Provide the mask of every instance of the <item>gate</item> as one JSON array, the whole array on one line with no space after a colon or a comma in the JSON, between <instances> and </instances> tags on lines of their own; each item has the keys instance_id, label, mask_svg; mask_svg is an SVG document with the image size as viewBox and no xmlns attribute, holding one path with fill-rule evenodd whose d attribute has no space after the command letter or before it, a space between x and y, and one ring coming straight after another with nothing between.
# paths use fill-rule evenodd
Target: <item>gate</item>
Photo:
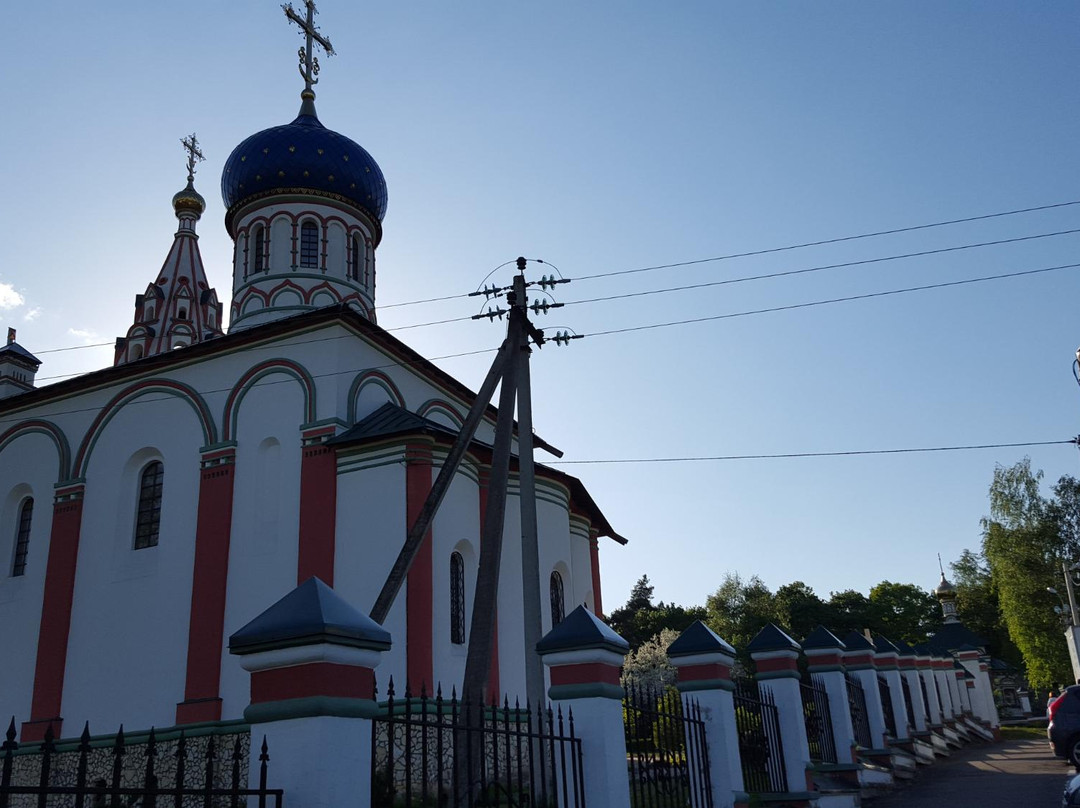
<instances>
[{"instance_id":1,"label":"gate","mask_svg":"<svg viewBox=\"0 0 1080 808\"><path fill-rule=\"evenodd\" d=\"M740 757L745 789L750 793L778 793L787 791L787 780L780 733L778 712L771 694L767 692L759 692L753 680L738 680L733 695Z\"/></svg>"},{"instance_id":2,"label":"gate","mask_svg":"<svg viewBox=\"0 0 1080 808\"><path fill-rule=\"evenodd\" d=\"M895 739L900 737L897 730L897 726L895 714L889 686L885 677L878 675L877 678L880 697L883 712L886 731L891 737Z\"/></svg>"},{"instance_id":3,"label":"gate","mask_svg":"<svg viewBox=\"0 0 1080 808\"><path fill-rule=\"evenodd\" d=\"M834 764L838 762L830 711L828 694L824 686L809 677L800 683L804 720L811 761Z\"/></svg>"},{"instance_id":4,"label":"gate","mask_svg":"<svg viewBox=\"0 0 1080 808\"><path fill-rule=\"evenodd\" d=\"M865 692L860 682L849 674L845 674L846 678L848 697L856 743L864 749L874 749L867 710Z\"/></svg>"},{"instance_id":5,"label":"gate","mask_svg":"<svg viewBox=\"0 0 1080 808\"><path fill-rule=\"evenodd\" d=\"M575 736L573 711L511 706L505 698L502 704L475 704L452 695L445 700L440 687L433 699L423 691L415 700L407 688L403 700L396 700L392 678L383 710L372 720L372 808L437 805L452 808L469 808L480 805L519 806L548 806L552 808L585 808L581 740Z\"/></svg>"},{"instance_id":6,"label":"gate","mask_svg":"<svg viewBox=\"0 0 1080 808\"><path fill-rule=\"evenodd\" d=\"M713 808L708 746L705 737L705 726L697 702L669 690L660 692L631 685L627 687L623 703L624 725L631 800L633 805L660 808Z\"/></svg>"}]
</instances>

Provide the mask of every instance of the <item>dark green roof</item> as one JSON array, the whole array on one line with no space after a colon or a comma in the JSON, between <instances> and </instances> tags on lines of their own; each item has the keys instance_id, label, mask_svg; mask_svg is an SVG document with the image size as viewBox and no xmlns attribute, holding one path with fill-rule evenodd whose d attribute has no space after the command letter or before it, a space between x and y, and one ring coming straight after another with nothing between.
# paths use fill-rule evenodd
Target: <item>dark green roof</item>
<instances>
[{"instance_id":1,"label":"dark green roof","mask_svg":"<svg viewBox=\"0 0 1080 808\"><path fill-rule=\"evenodd\" d=\"M802 643L802 649L837 649L842 651L846 649L845 644L834 634L823 626L819 625L806 638Z\"/></svg>"},{"instance_id":2,"label":"dark green roof","mask_svg":"<svg viewBox=\"0 0 1080 808\"><path fill-rule=\"evenodd\" d=\"M629 649L629 643L583 606L578 606L536 644L537 653L544 654L553 652L601 648L625 655Z\"/></svg>"},{"instance_id":3,"label":"dark green roof","mask_svg":"<svg viewBox=\"0 0 1080 808\"><path fill-rule=\"evenodd\" d=\"M791 650L798 651L802 648L795 640L774 624L770 623L758 632L748 645L746 650L750 653L763 652L779 650Z\"/></svg>"},{"instance_id":4,"label":"dark green roof","mask_svg":"<svg viewBox=\"0 0 1080 808\"><path fill-rule=\"evenodd\" d=\"M667 654L669 658L711 653L722 653L728 656L736 656L736 651L732 646L716 634L701 621L697 620L682 633L667 649Z\"/></svg>"},{"instance_id":5,"label":"dark green roof","mask_svg":"<svg viewBox=\"0 0 1080 808\"><path fill-rule=\"evenodd\" d=\"M864 635L857 631L851 630L843 639L847 651L874 651L874 646Z\"/></svg>"},{"instance_id":6,"label":"dark green roof","mask_svg":"<svg viewBox=\"0 0 1080 808\"><path fill-rule=\"evenodd\" d=\"M939 630L928 640L927 646L934 651L947 653L966 645L972 646L978 649L983 649L987 648L987 642L969 629L962 622L944 623Z\"/></svg>"},{"instance_id":7,"label":"dark green roof","mask_svg":"<svg viewBox=\"0 0 1080 808\"><path fill-rule=\"evenodd\" d=\"M894 641L893 644L898 651L900 656L907 658L917 656L918 652L910 645L902 640Z\"/></svg>"},{"instance_id":8,"label":"dark green roof","mask_svg":"<svg viewBox=\"0 0 1080 808\"><path fill-rule=\"evenodd\" d=\"M229 647L232 652L243 654L275 648L327 643L384 651L391 648L391 635L371 618L355 609L320 579L312 576L230 637Z\"/></svg>"},{"instance_id":9,"label":"dark green roof","mask_svg":"<svg viewBox=\"0 0 1080 808\"><path fill-rule=\"evenodd\" d=\"M16 342L12 342L0 346L0 358L4 358L4 354L8 354L12 357L15 357L27 364L31 364L38 368L42 363L36 357Z\"/></svg>"},{"instance_id":10,"label":"dark green roof","mask_svg":"<svg viewBox=\"0 0 1080 808\"><path fill-rule=\"evenodd\" d=\"M878 634L874 637L873 645L875 653L882 654L899 653L899 649L887 638L884 635Z\"/></svg>"}]
</instances>

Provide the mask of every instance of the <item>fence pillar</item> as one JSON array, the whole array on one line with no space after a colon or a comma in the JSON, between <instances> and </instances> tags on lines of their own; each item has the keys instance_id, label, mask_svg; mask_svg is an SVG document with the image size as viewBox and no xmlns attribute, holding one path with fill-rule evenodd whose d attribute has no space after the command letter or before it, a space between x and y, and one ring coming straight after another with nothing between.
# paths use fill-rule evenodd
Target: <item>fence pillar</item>
<instances>
[{"instance_id":1,"label":"fence pillar","mask_svg":"<svg viewBox=\"0 0 1080 808\"><path fill-rule=\"evenodd\" d=\"M821 684L827 692L830 716L838 762L855 762L855 752L856 742L848 695L843 655L846 647L842 641L822 626L818 626L802 643L802 650L807 659L809 671L813 680Z\"/></svg>"},{"instance_id":2,"label":"fence pillar","mask_svg":"<svg viewBox=\"0 0 1080 808\"><path fill-rule=\"evenodd\" d=\"M958 695L958 700L962 707L962 712L974 716L972 705L971 693L968 684L968 672L955 661L952 673Z\"/></svg>"},{"instance_id":3,"label":"fence pillar","mask_svg":"<svg viewBox=\"0 0 1080 808\"><path fill-rule=\"evenodd\" d=\"M928 730L928 711L921 684L921 678L917 669L917 654L911 646L901 641L894 643L899 651L898 663L900 674L907 686L911 699L912 713L914 721L913 732L918 735L924 735Z\"/></svg>"},{"instance_id":4,"label":"fence pillar","mask_svg":"<svg viewBox=\"0 0 1080 808\"><path fill-rule=\"evenodd\" d=\"M585 802L590 808L624 808L630 804L630 796L622 702L624 691L620 684L620 669L630 646L626 641L583 606L579 606L537 643L536 650L548 668L550 679L548 694L554 708L573 713L575 733L581 740Z\"/></svg>"},{"instance_id":5,"label":"fence pillar","mask_svg":"<svg viewBox=\"0 0 1080 808\"><path fill-rule=\"evenodd\" d=\"M374 669L391 645L389 632L355 609L317 578L310 578L230 637L230 652L240 656L241 665L251 673L251 702L243 715L251 725L251 779L258 778L258 761L264 736L273 754L271 786L284 788L285 804L315 808L336 808L345 804L365 808L371 803L372 718L378 710L374 697Z\"/></svg>"},{"instance_id":6,"label":"fence pillar","mask_svg":"<svg viewBox=\"0 0 1080 808\"><path fill-rule=\"evenodd\" d=\"M930 651L922 647L917 647L916 668L925 687L927 716L930 730L941 728L943 721L941 704L938 694L938 689L933 668L933 662Z\"/></svg>"},{"instance_id":7,"label":"fence pillar","mask_svg":"<svg viewBox=\"0 0 1080 808\"><path fill-rule=\"evenodd\" d=\"M777 709L789 792L800 793L809 791L807 768L810 764L810 753L806 732L798 663L801 648L798 643L775 625L771 624L761 630L747 646L756 668L756 680L759 690L772 693Z\"/></svg>"},{"instance_id":8,"label":"fence pillar","mask_svg":"<svg viewBox=\"0 0 1080 808\"><path fill-rule=\"evenodd\" d=\"M680 693L693 693L701 708L709 754L710 774L714 808L732 808L737 797L742 797L744 787L733 699L734 684L730 675L736 652L732 647L700 621L696 621L667 648L667 657L678 673L678 689Z\"/></svg>"},{"instance_id":9,"label":"fence pillar","mask_svg":"<svg viewBox=\"0 0 1080 808\"><path fill-rule=\"evenodd\" d=\"M907 704L903 691L899 669L899 651L889 639L879 634L874 639L874 660L877 670L886 683L893 714L897 741L906 742L911 740L911 728L908 721Z\"/></svg>"},{"instance_id":10,"label":"fence pillar","mask_svg":"<svg viewBox=\"0 0 1080 808\"><path fill-rule=\"evenodd\" d=\"M938 692L941 700L942 720L945 725L953 722L955 716L959 709L954 707L953 690L949 685L948 671L951 667L951 658L938 651L933 656L934 677L938 687Z\"/></svg>"},{"instance_id":11,"label":"fence pillar","mask_svg":"<svg viewBox=\"0 0 1080 808\"><path fill-rule=\"evenodd\" d=\"M874 658L874 647L866 637L856 631L852 631L842 639L845 645L844 662L847 670L861 685L865 694L867 719L869 724L872 742L881 746L875 746L875 750L886 749L886 731L884 713L881 701Z\"/></svg>"},{"instance_id":12,"label":"fence pillar","mask_svg":"<svg viewBox=\"0 0 1080 808\"><path fill-rule=\"evenodd\" d=\"M979 670L976 675L979 689L985 701L988 719L996 740L1000 740L1001 733L1000 726L1000 719L989 674L989 656L981 656L979 660Z\"/></svg>"}]
</instances>

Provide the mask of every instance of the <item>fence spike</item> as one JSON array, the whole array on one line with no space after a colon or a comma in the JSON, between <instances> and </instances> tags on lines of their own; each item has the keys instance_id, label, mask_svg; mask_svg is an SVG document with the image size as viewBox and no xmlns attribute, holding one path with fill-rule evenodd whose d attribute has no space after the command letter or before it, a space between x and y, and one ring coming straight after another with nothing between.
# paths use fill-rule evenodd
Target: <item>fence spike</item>
<instances>
[{"instance_id":1,"label":"fence spike","mask_svg":"<svg viewBox=\"0 0 1080 808\"><path fill-rule=\"evenodd\" d=\"M10 722L9 727L6 733L6 739L5 748L7 748L7 744L15 743L17 733L14 714Z\"/></svg>"}]
</instances>

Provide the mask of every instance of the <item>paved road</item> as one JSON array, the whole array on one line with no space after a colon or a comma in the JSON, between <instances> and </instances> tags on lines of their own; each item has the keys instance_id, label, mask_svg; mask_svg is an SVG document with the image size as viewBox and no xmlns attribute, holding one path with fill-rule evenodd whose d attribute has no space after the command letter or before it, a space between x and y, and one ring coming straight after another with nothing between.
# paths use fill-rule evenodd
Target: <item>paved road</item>
<instances>
[{"instance_id":1,"label":"paved road","mask_svg":"<svg viewBox=\"0 0 1080 808\"><path fill-rule=\"evenodd\" d=\"M868 803L871 808L927 808L941 806L952 808L1059 808L1065 782L1074 771L1063 762L1053 757L1046 742L1041 740L1023 740L965 748L929 767L921 767L915 780L897 791Z\"/></svg>"}]
</instances>

